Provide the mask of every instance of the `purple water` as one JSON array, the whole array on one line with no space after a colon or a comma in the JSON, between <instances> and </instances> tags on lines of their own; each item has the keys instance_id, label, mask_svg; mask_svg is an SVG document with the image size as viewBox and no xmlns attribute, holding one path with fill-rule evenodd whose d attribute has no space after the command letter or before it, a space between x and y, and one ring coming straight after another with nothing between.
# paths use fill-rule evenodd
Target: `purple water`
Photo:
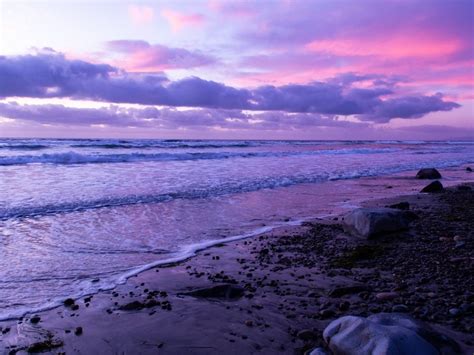
<instances>
[{"instance_id":1,"label":"purple water","mask_svg":"<svg viewBox=\"0 0 474 355\"><path fill-rule=\"evenodd\" d=\"M90 140L2 139L0 143L0 319L15 317L27 312L53 306L70 296L76 297L112 287L132 275L153 265L190 256L198 249L214 244L221 240L249 236L286 224L297 224L306 219L341 212L367 199L417 191L423 183L410 178L417 168L434 166L443 170L443 183L447 185L466 179L466 174L459 166L474 162L474 142L413 142L383 141L377 142L237 141Z\"/></svg>"}]
</instances>

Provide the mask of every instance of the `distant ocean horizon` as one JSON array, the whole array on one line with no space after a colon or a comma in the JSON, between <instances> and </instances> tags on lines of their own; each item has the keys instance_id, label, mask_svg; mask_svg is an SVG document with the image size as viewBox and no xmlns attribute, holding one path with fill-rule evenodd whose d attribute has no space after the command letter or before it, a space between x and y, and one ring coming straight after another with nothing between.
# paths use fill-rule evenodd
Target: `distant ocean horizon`
<instances>
[{"instance_id":1,"label":"distant ocean horizon","mask_svg":"<svg viewBox=\"0 0 474 355\"><path fill-rule=\"evenodd\" d=\"M297 224L307 219L341 212L365 199L383 196L380 189L358 182L365 178L376 177L382 180L394 176L399 178L399 189L387 189L384 194L410 193L412 186L406 182L406 173L426 166L447 170L443 183L457 181L455 167L474 163L474 140L433 141L369 140L353 141L261 140L104 139L27 139L1 138L0 145L0 319L18 317L25 313L57 305L67 297L77 297L113 287L130 276L160 263L179 260L192 255L197 250L219 242L251 236L280 226Z\"/></svg>"}]
</instances>

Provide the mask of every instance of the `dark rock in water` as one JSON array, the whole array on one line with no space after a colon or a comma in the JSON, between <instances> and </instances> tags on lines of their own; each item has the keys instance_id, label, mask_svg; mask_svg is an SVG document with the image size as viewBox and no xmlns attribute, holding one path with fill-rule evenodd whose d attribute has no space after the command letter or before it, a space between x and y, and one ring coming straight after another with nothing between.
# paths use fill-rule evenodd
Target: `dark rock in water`
<instances>
[{"instance_id":1,"label":"dark rock in water","mask_svg":"<svg viewBox=\"0 0 474 355\"><path fill-rule=\"evenodd\" d=\"M394 204L387 206L387 207L395 209L404 210L409 210L410 206L408 202L401 202L399 203Z\"/></svg>"},{"instance_id":2,"label":"dark rock in water","mask_svg":"<svg viewBox=\"0 0 474 355\"><path fill-rule=\"evenodd\" d=\"M350 294L358 293L363 291L367 291L367 286L363 285L352 285L354 286L349 286L337 287L333 289L329 292L329 296L332 297L340 297L345 295Z\"/></svg>"},{"instance_id":3,"label":"dark rock in water","mask_svg":"<svg viewBox=\"0 0 474 355\"><path fill-rule=\"evenodd\" d=\"M77 327L74 332L75 335L77 336L82 335L83 331L83 328L81 327Z\"/></svg>"},{"instance_id":4,"label":"dark rock in water","mask_svg":"<svg viewBox=\"0 0 474 355\"><path fill-rule=\"evenodd\" d=\"M444 189L443 185L438 181L434 181L422 189L421 192L428 193L434 193L443 191Z\"/></svg>"},{"instance_id":5,"label":"dark rock in water","mask_svg":"<svg viewBox=\"0 0 474 355\"><path fill-rule=\"evenodd\" d=\"M75 304L75 301L73 299L69 298L67 299L63 302L64 306L69 307L70 307Z\"/></svg>"},{"instance_id":6,"label":"dark rock in water","mask_svg":"<svg viewBox=\"0 0 474 355\"><path fill-rule=\"evenodd\" d=\"M370 239L380 234L399 231L408 229L410 223L414 217L411 212L388 208L360 208L352 211L345 216L344 217L344 226L346 230L354 234Z\"/></svg>"},{"instance_id":7,"label":"dark rock in water","mask_svg":"<svg viewBox=\"0 0 474 355\"><path fill-rule=\"evenodd\" d=\"M468 167L467 166L466 171L471 172L474 170L470 167Z\"/></svg>"},{"instance_id":8,"label":"dark rock in water","mask_svg":"<svg viewBox=\"0 0 474 355\"><path fill-rule=\"evenodd\" d=\"M420 170L419 170L416 176L417 179L439 179L441 178L441 174L436 169L432 168L425 168Z\"/></svg>"},{"instance_id":9,"label":"dark rock in water","mask_svg":"<svg viewBox=\"0 0 474 355\"><path fill-rule=\"evenodd\" d=\"M30 320L30 321L32 324L36 324L40 322L39 321L42 319L40 317L36 315L37 316L33 316Z\"/></svg>"},{"instance_id":10,"label":"dark rock in water","mask_svg":"<svg viewBox=\"0 0 474 355\"><path fill-rule=\"evenodd\" d=\"M360 355L379 354L412 354L427 355L459 353L460 349L457 343L446 336L435 332L428 326L406 315L380 313L367 318L352 316L347 316L337 319L329 324L324 331L323 336L333 354L356 354Z\"/></svg>"},{"instance_id":11,"label":"dark rock in water","mask_svg":"<svg viewBox=\"0 0 474 355\"><path fill-rule=\"evenodd\" d=\"M222 284L224 285L219 285L207 288L200 289L180 294L183 295L195 297L200 298L216 298L230 300L241 298L244 294L244 289L238 286L233 285L229 284Z\"/></svg>"}]
</instances>

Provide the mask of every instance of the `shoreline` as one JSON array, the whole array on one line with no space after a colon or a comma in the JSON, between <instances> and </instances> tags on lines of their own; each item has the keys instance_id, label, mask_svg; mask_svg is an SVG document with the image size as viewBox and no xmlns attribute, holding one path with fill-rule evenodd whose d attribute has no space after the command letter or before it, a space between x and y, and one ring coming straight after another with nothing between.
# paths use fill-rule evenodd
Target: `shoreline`
<instances>
[{"instance_id":1,"label":"shoreline","mask_svg":"<svg viewBox=\"0 0 474 355\"><path fill-rule=\"evenodd\" d=\"M333 266L335 254L348 251L360 242L349 237L338 226L339 217L334 216L325 220L315 219L300 226L284 226L238 241L226 240L208 248L193 251L196 256L141 272L111 290L84 297L73 303L76 307L61 307L42 312L27 316L20 320L1 322L0 347L20 354L35 344L42 344L54 353L89 352L94 348L110 354L120 349L137 350L141 353L161 351L167 353L181 353L185 345L188 353L217 353L229 347L236 349L235 353L302 352L323 344L320 334L329 321L344 313L369 314L387 310L383 303L370 301L370 294L364 302L366 291L334 297L327 295L336 288L353 283L357 277L347 265ZM414 194L367 201L363 204L369 206L407 201L422 213L429 208L441 195ZM239 286L243 289L241 297L227 299L186 295L186 293L222 284ZM465 330L460 331L450 324L438 324L435 318L431 323L440 327L471 352L473 344L463 343ZM378 272L373 265L362 269L364 278L373 281L375 277L391 279L385 272ZM315 335L304 340L299 332L310 329ZM203 331L202 324L208 322L207 318L213 318L209 328ZM306 243L303 250L295 251L301 242ZM450 188L446 195L455 193L456 188ZM308 247L313 248L310 259L307 254ZM178 324L184 336L177 334ZM283 256L272 260L279 252ZM163 339L155 344L151 339Z\"/></svg>"}]
</instances>

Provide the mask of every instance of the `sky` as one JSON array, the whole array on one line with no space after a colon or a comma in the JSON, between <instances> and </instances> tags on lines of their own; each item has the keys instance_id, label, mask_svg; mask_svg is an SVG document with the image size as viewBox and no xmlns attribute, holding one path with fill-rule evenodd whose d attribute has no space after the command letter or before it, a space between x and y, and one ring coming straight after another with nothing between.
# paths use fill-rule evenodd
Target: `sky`
<instances>
[{"instance_id":1,"label":"sky","mask_svg":"<svg viewBox=\"0 0 474 355\"><path fill-rule=\"evenodd\" d=\"M120 138L264 139L474 139L474 0L237 0L139 1L99 0L93 1L63 0L38 1L0 0L0 137Z\"/></svg>"}]
</instances>

